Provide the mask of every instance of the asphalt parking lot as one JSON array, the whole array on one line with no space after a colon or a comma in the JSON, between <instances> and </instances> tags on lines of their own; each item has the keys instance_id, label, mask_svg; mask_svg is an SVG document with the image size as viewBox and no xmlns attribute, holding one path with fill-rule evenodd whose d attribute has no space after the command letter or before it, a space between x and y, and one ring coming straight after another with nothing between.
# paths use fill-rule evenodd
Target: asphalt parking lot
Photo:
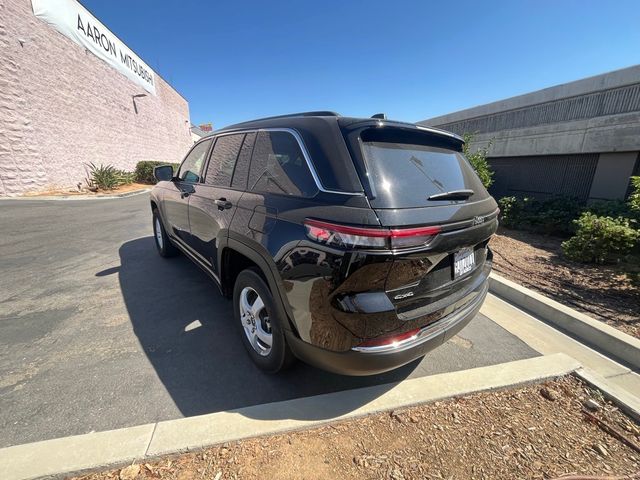
<instances>
[{"instance_id":1,"label":"asphalt parking lot","mask_svg":"<svg viewBox=\"0 0 640 480\"><path fill-rule=\"evenodd\" d=\"M216 287L199 269L183 257L166 260L157 255L153 242L147 194L122 199L73 201L0 201L0 442L0 447L83 433L123 427L376 384L392 384L406 378L489 365L536 356L536 352L483 315L478 315L461 334L419 361L387 374L353 378L327 373L300 363L284 374L273 376L263 374L250 363L233 323L231 304L219 294Z\"/></svg>"}]
</instances>

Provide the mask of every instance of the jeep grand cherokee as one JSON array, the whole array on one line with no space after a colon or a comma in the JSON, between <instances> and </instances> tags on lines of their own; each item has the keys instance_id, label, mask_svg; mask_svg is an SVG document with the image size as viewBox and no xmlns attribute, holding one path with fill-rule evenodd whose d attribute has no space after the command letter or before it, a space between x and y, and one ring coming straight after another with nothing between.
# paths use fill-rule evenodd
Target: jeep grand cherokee
<instances>
[{"instance_id":1,"label":"jeep grand cherokee","mask_svg":"<svg viewBox=\"0 0 640 480\"><path fill-rule=\"evenodd\" d=\"M215 280L224 295L233 299L235 322L249 355L260 369L275 373L289 365L296 357L327 370L350 375L372 374L393 369L420 357L460 331L477 313L486 295L492 255L487 244L497 227L498 208L461 152L464 141L456 135L433 128L378 118L347 118L331 112L312 112L260 119L227 127L198 141L183 160L175 176L170 166L156 167L155 174L158 181L150 196L157 251L166 258L182 252Z\"/></svg>"}]
</instances>

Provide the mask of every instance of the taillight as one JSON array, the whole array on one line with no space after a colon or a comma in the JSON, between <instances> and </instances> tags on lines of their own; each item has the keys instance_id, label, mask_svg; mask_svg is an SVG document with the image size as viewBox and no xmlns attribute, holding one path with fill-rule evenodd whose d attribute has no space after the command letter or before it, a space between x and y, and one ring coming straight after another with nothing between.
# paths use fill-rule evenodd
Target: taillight
<instances>
[{"instance_id":1,"label":"taillight","mask_svg":"<svg viewBox=\"0 0 640 480\"><path fill-rule=\"evenodd\" d=\"M441 231L441 227L435 226L396 229L390 228L358 227L336 224L307 218L304 222L307 235L312 240L332 246L356 248L376 248L381 249L390 248L394 249L425 245L429 243Z\"/></svg>"},{"instance_id":2,"label":"taillight","mask_svg":"<svg viewBox=\"0 0 640 480\"><path fill-rule=\"evenodd\" d=\"M358 345L358 347L370 347L391 346L412 338L416 336L420 332L420 328L418 328L405 333L389 336L380 337L368 340Z\"/></svg>"}]
</instances>

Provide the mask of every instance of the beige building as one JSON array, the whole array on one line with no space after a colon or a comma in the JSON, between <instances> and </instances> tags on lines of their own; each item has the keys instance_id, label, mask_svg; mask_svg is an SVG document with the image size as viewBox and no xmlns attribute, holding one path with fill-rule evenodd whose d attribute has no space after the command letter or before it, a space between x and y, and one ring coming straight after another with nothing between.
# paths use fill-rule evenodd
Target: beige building
<instances>
[{"instance_id":1,"label":"beige building","mask_svg":"<svg viewBox=\"0 0 640 480\"><path fill-rule=\"evenodd\" d=\"M194 143L196 142L208 134L210 132L206 132L200 129L198 126L192 125L190 130L191 134L191 138Z\"/></svg>"},{"instance_id":2,"label":"beige building","mask_svg":"<svg viewBox=\"0 0 640 480\"><path fill-rule=\"evenodd\" d=\"M179 162L192 143L188 102L172 87L153 71L154 94L130 78L34 14L35 3L28 0L3 0L0 4L0 197L55 187L72 187L85 179L85 163L111 164L120 169L133 170L139 160ZM127 57L126 65L147 77L151 74ZM104 36L102 44L110 49L113 43Z\"/></svg>"}]
</instances>

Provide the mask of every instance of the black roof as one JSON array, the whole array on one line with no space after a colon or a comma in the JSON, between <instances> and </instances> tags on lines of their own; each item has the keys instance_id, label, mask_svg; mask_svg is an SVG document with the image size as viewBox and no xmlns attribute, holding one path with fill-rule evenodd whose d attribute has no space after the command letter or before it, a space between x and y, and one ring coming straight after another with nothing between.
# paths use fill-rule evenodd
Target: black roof
<instances>
[{"instance_id":1,"label":"black roof","mask_svg":"<svg viewBox=\"0 0 640 480\"><path fill-rule=\"evenodd\" d=\"M240 132L248 130L271 129L290 129L300 136L324 190L347 192L362 192L363 187L355 167L363 162L354 157L359 157L358 149L354 147L352 156L349 145L353 146L356 138L363 130L383 128L381 132L399 129L410 138L416 139L415 135L423 132L447 148L462 149L463 139L456 135L439 129L409 123L377 118L366 118L344 117L332 111L314 111L270 117L234 124L212 132L213 136L224 133ZM345 141L335 141L342 137ZM397 139L397 132L392 135Z\"/></svg>"},{"instance_id":2,"label":"black roof","mask_svg":"<svg viewBox=\"0 0 640 480\"><path fill-rule=\"evenodd\" d=\"M433 127L427 127L411 123L392 120L373 118L344 117L335 112L329 111L312 111L308 112L295 113L262 118L234 124L213 132L214 135L223 132L242 129L259 128L295 128L295 126L305 126L309 127L321 119L325 121L330 120L334 120L342 127L350 127L371 125L374 126L394 126L400 128L404 128L417 129L427 131L433 134L446 136L462 142L463 138L451 132Z\"/></svg>"}]
</instances>

